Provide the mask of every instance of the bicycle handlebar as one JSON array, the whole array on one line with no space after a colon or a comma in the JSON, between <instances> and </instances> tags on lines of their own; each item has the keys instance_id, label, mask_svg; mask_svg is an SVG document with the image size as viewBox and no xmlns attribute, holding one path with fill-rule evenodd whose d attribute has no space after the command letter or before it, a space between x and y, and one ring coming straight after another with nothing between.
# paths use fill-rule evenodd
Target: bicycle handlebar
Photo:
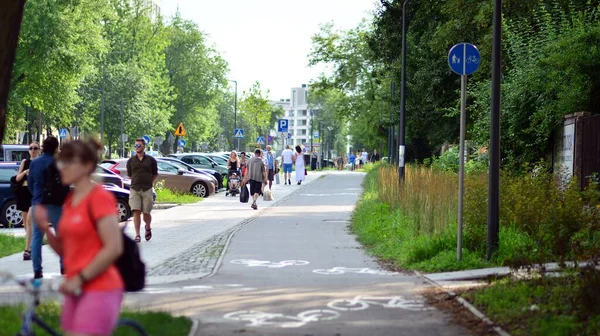
<instances>
[{"instance_id":1,"label":"bicycle handlebar","mask_svg":"<svg viewBox=\"0 0 600 336\"><path fill-rule=\"evenodd\" d=\"M46 290L55 292L58 291L59 284L47 281L43 281L40 279L20 279L11 274L12 273L0 271L0 283L14 282L24 288L27 292L32 293L42 290Z\"/></svg>"}]
</instances>

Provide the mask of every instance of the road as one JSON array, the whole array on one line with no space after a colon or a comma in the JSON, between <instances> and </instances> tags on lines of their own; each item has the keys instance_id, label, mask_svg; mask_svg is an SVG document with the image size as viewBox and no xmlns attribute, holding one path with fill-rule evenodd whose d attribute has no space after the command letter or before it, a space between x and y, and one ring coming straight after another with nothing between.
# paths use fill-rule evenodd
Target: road
<instances>
[{"instance_id":1,"label":"road","mask_svg":"<svg viewBox=\"0 0 600 336\"><path fill-rule=\"evenodd\" d=\"M419 291L428 287L427 283L420 277L384 271L367 255L348 230L348 224L354 207L360 196L363 175L356 173L334 173L301 188L288 198L238 228L229 241L216 272L203 279L151 285L142 293L128 295L127 304L133 307L165 310L195 318L200 321L197 335L378 335L468 335L468 331L451 323L448 316L424 303Z\"/></svg>"}]
</instances>

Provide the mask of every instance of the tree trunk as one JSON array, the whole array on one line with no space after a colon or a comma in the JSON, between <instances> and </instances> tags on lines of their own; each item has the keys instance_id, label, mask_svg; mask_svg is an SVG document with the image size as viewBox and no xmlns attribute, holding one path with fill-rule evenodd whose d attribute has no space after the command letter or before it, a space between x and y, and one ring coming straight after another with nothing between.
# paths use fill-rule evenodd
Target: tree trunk
<instances>
[{"instance_id":1,"label":"tree trunk","mask_svg":"<svg viewBox=\"0 0 600 336\"><path fill-rule=\"evenodd\" d=\"M10 89L10 82L12 71L23 13L25 0L11 0L7 1L2 1L2 6L0 6L0 144L4 138L6 123L8 100L8 96Z\"/></svg>"}]
</instances>

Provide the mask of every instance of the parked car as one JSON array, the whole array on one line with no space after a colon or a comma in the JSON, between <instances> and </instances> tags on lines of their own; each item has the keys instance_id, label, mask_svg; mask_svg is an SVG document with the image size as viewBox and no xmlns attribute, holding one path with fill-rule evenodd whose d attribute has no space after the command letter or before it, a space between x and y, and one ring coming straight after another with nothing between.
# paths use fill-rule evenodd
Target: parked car
<instances>
[{"instance_id":1,"label":"parked car","mask_svg":"<svg viewBox=\"0 0 600 336\"><path fill-rule=\"evenodd\" d=\"M223 188L223 177L220 173L213 169L208 169L196 168L182 161L175 158L169 157L165 157L158 160L163 160L178 165L182 169L186 169L191 172L194 172L204 174L213 177L214 179L213 181L217 187L219 189Z\"/></svg>"},{"instance_id":2,"label":"parked car","mask_svg":"<svg viewBox=\"0 0 600 336\"><path fill-rule=\"evenodd\" d=\"M24 159L30 157L29 152L29 145L11 144L0 145L0 162L20 162Z\"/></svg>"},{"instance_id":3,"label":"parked car","mask_svg":"<svg viewBox=\"0 0 600 336\"><path fill-rule=\"evenodd\" d=\"M224 156L217 154L203 154L206 156L211 159L219 165L221 165L227 167L228 156Z\"/></svg>"},{"instance_id":4,"label":"parked car","mask_svg":"<svg viewBox=\"0 0 600 336\"><path fill-rule=\"evenodd\" d=\"M2 163L0 166L0 223L4 226L23 226L23 218L21 212L16 207L16 199L10 187L10 180L17 172L19 167L19 163ZM110 191L116 197L117 203L116 209L120 221L126 221L131 215L131 211L128 203L129 197L129 191L120 187L112 183L102 185L105 189Z\"/></svg>"},{"instance_id":5,"label":"parked car","mask_svg":"<svg viewBox=\"0 0 600 336\"><path fill-rule=\"evenodd\" d=\"M99 165L98 165L95 171L92 176L96 182L101 182L104 184L113 184L121 188L125 188L124 178L105 168Z\"/></svg>"},{"instance_id":6,"label":"parked car","mask_svg":"<svg viewBox=\"0 0 600 336\"><path fill-rule=\"evenodd\" d=\"M220 165L206 155L197 153L181 153L177 154L172 154L168 156L180 160L196 168L207 169L213 169L220 173L223 176L227 176L228 172L227 166Z\"/></svg>"},{"instance_id":7,"label":"parked car","mask_svg":"<svg viewBox=\"0 0 600 336\"><path fill-rule=\"evenodd\" d=\"M23 222L21 211L17 210L16 203L16 199L10 187L10 180L18 171L20 163L2 163L0 166L0 222L4 227L11 226L21 226Z\"/></svg>"},{"instance_id":8,"label":"parked car","mask_svg":"<svg viewBox=\"0 0 600 336\"><path fill-rule=\"evenodd\" d=\"M215 194L216 186L213 182L211 177L202 174L186 171L175 166L168 162L157 160L159 177L157 179L165 181L165 188L175 191L191 193L199 197L208 197ZM115 162L110 170L122 176L126 176L126 164L128 159L120 159L116 160L109 160Z\"/></svg>"}]
</instances>

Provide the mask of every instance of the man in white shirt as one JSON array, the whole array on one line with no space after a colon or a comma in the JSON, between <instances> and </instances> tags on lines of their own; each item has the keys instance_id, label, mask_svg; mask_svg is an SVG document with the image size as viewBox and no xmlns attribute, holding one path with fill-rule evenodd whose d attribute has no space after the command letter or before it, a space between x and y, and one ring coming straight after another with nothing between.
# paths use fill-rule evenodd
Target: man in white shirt
<instances>
[{"instance_id":1,"label":"man in white shirt","mask_svg":"<svg viewBox=\"0 0 600 336\"><path fill-rule=\"evenodd\" d=\"M291 185L291 175L293 167L293 154L294 154L289 145L287 145L285 150L282 151L283 168L284 174L284 184L287 185L287 184Z\"/></svg>"}]
</instances>

